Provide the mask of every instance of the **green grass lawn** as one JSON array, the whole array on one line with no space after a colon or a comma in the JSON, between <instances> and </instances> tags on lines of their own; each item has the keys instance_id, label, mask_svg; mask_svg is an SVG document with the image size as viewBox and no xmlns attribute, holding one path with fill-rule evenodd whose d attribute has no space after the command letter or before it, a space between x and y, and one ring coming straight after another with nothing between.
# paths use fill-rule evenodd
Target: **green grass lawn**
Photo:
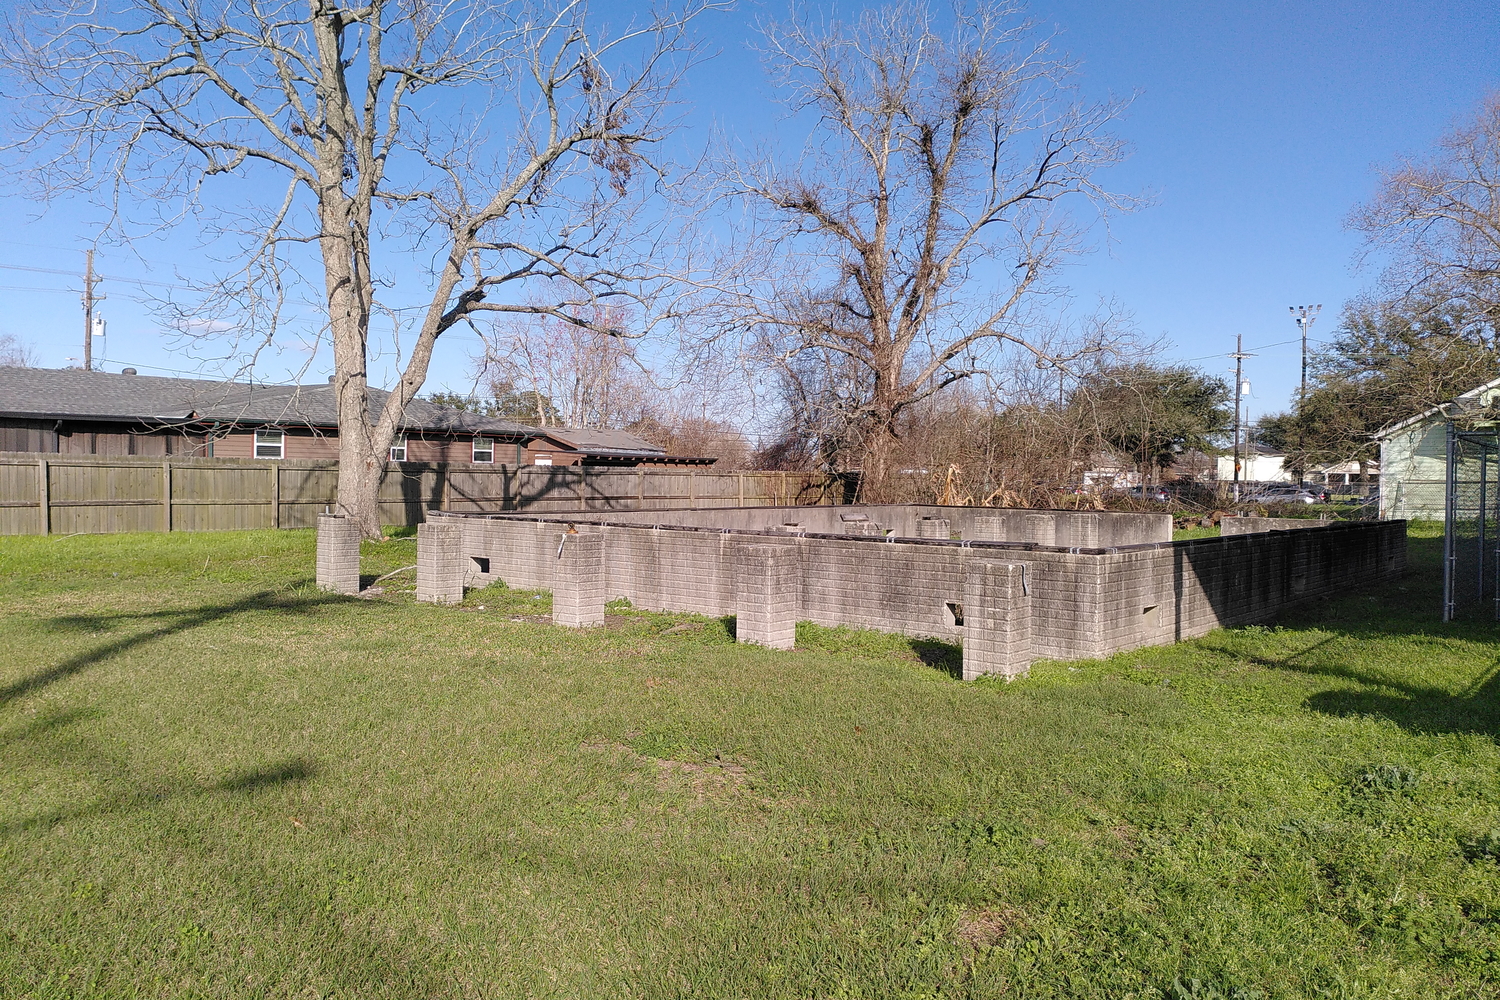
<instances>
[{"instance_id":1,"label":"green grass lawn","mask_svg":"<svg viewBox=\"0 0 1500 1000\"><path fill-rule=\"evenodd\" d=\"M724 621L617 610L605 628L575 633L546 625L547 596L490 587L455 608L415 604L405 572L371 600L326 596L313 589L310 532L0 538L0 996L425 997L1494 997L1500 994L1500 709L1494 624L1439 625L1433 536L1413 538L1413 571L1402 583L1310 607L1281 622L1095 662L1038 664L1027 681L963 684L950 677L951 650L894 637L804 626L791 654L734 646ZM410 538L365 547L365 572L373 577L416 561Z\"/></svg>"}]
</instances>

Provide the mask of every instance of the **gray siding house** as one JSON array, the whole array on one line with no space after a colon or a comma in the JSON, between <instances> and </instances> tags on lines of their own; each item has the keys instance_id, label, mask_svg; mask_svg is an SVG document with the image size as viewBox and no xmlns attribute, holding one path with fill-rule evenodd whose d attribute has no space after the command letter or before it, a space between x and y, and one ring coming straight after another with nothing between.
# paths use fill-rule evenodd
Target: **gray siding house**
<instances>
[{"instance_id":1,"label":"gray siding house","mask_svg":"<svg viewBox=\"0 0 1500 1000\"><path fill-rule=\"evenodd\" d=\"M1452 421L1465 422L1500 417L1500 379L1496 379L1409 418L1388 426L1374 436L1380 445L1381 493L1381 517L1388 518L1443 520L1445 513L1446 451L1446 427Z\"/></svg>"}]
</instances>

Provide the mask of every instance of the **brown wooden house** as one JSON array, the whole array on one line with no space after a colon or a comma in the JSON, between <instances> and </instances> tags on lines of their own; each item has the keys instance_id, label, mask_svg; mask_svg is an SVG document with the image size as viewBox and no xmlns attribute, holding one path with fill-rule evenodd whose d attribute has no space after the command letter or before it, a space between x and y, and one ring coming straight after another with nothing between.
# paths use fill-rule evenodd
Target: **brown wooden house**
<instances>
[{"instance_id":1,"label":"brown wooden house","mask_svg":"<svg viewBox=\"0 0 1500 1000\"><path fill-rule=\"evenodd\" d=\"M0 451L63 454L174 456L271 459L337 459L337 420L333 386L325 384L291 386L161 377L71 369L41 369L0 366ZM391 448L390 460L398 462L528 465L702 466L713 464L713 458L668 455L664 450L627 432L569 428L541 428L416 400L407 407L404 429ZM370 389L372 417L383 407L387 392Z\"/></svg>"}]
</instances>

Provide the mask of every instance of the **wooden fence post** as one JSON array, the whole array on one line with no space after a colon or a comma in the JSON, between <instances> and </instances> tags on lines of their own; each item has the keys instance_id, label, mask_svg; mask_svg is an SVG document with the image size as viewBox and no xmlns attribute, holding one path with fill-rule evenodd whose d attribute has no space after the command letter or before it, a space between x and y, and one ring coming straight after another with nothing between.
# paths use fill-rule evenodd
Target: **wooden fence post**
<instances>
[{"instance_id":1,"label":"wooden fence post","mask_svg":"<svg viewBox=\"0 0 1500 1000\"><path fill-rule=\"evenodd\" d=\"M281 525L280 498L280 468L278 463L272 463L270 467L271 489L270 493L271 507L271 527L279 529Z\"/></svg>"},{"instance_id":2,"label":"wooden fence post","mask_svg":"<svg viewBox=\"0 0 1500 1000\"><path fill-rule=\"evenodd\" d=\"M745 477L742 470L737 476L738 482L738 507L745 507Z\"/></svg>"},{"instance_id":3,"label":"wooden fence post","mask_svg":"<svg viewBox=\"0 0 1500 1000\"><path fill-rule=\"evenodd\" d=\"M690 507L696 507L696 470L690 470L690 491L689 493Z\"/></svg>"},{"instance_id":4,"label":"wooden fence post","mask_svg":"<svg viewBox=\"0 0 1500 1000\"><path fill-rule=\"evenodd\" d=\"M644 468L638 468L637 477L637 510L644 509L644 491L645 473Z\"/></svg>"},{"instance_id":5,"label":"wooden fence post","mask_svg":"<svg viewBox=\"0 0 1500 1000\"><path fill-rule=\"evenodd\" d=\"M164 532L171 532L173 528L172 507L172 464L168 461L163 463L162 470L163 485L162 496L162 520Z\"/></svg>"},{"instance_id":6,"label":"wooden fence post","mask_svg":"<svg viewBox=\"0 0 1500 1000\"><path fill-rule=\"evenodd\" d=\"M40 534L47 535L51 533L50 502L50 479L48 461L42 458L38 463L38 503Z\"/></svg>"}]
</instances>

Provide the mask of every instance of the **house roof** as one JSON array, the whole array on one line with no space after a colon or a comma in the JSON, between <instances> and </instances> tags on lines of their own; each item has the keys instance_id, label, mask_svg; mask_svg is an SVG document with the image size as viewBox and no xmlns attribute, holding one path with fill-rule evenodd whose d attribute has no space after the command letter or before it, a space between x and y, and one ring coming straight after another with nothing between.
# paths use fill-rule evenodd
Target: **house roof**
<instances>
[{"instance_id":1,"label":"house roof","mask_svg":"<svg viewBox=\"0 0 1500 1000\"><path fill-rule=\"evenodd\" d=\"M665 449L626 431L607 429L564 427L547 427L540 429L541 433L578 452L588 455L630 457L665 457Z\"/></svg>"},{"instance_id":2,"label":"house roof","mask_svg":"<svg viewBox=\"0 0 1500 1000\"><path fill-rule=\"evenodd\" d=\"M663 448L626 431L609 429L564 427L540 428L539 433L572 451L581 454L585 462L593 464L610 464L633 465L643 461L681 465L711 465L718 461L715 457L671 455Z\"/></svg>"},{"instance_id":3,"label":"house roof","mask_svg":"<svg viewBox=\"0 0 1500 1000\"><path fill-rule=\"evenodd\" d=\"M85 419L138 422L276 424L336 428L338 420L332 384L285 385L133 375L76 369L43 369L0 366L0 415L41 419ZM526 438L537 436L538 430L514 422L440 406L424 400L413 400L406 409L402 429L462 433L480 432ZM389 394L385 390L369 389L370 418L376 419Z\"/></svg>"},{"instance_id":4,"label":"house roof","mask_svg":"<svg viewBox=\"0 0 1500 1000\"><path fill-rule=\"evenodd\" d=\"M1492 390L1500 389L1500 377L1458 395L1454 399L1429 408L1413 416L1389 425L1372 435L1375 439L1380 440L1408 427L1425 421L1435 416L1455 416L1465 412L1480 408L1483 394Z\"/></svg>"}]
</instances>

